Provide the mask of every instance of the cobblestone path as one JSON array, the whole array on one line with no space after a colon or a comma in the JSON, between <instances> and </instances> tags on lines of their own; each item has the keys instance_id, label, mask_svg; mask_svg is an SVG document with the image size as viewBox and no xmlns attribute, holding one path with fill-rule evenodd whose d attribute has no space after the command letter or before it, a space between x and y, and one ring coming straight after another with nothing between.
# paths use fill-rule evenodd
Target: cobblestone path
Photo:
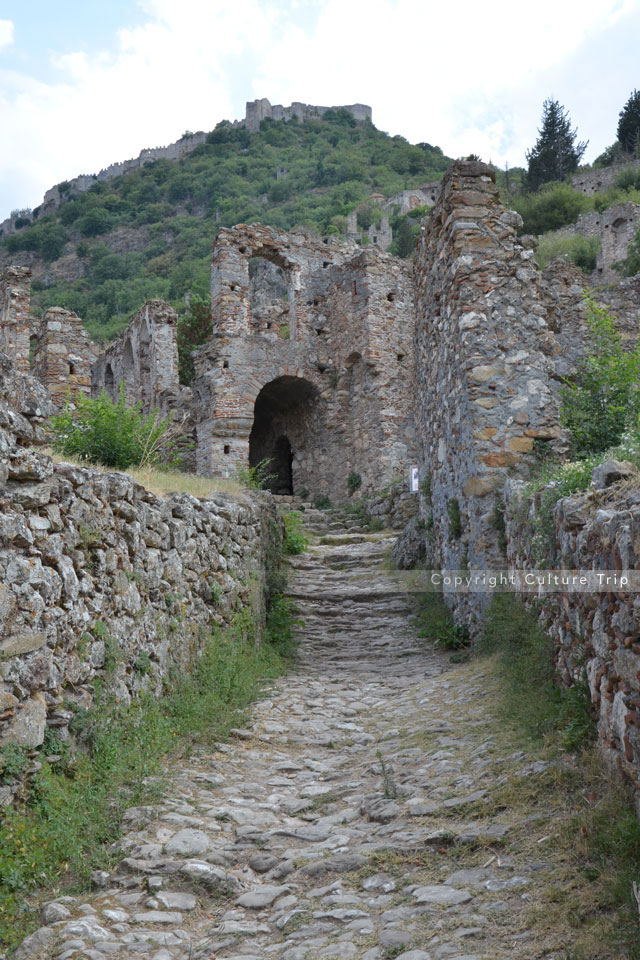
<instances>
[{"instance_id":1,"label":"cobblestone path","mask_svg":"<svg viewBox=\"0 0 640 960\"><path fill-rule=\"evenodd\" d=\"M59 898L42 908L43 928L19 949L18 956L171 960L392 960L488 960L565 956L562 943L542 944L540 928L528 926L538 887L556 867L545 861L545 844L553 834L549 811L516 820L491 797L513 773L526 778L542 768L523 753L504 754L490 707L491 683L481 662L452 666L448 657L415 635L406 598L399 594L383 563L391 542L384 534L337 534L317 538L296 562L291 588L304 622L298 667L255 705L252 723L212 755L199 755L172 773L166 798L154 806L132 809L126 815L122 863L88 899Z\"/></svg>"}]
</instances>

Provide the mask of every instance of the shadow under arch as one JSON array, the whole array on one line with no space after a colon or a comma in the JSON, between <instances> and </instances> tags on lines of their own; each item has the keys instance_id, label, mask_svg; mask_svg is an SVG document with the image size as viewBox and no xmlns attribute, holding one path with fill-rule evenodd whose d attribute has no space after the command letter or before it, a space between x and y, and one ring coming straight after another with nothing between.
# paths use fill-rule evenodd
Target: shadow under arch
<instances>
[{"instance_id":1,"label":"shadow under arch","mask_svg":"<svg viewBox=\"0 0 640 960\"><path fill-rule=\"evenodd\" d=\"M262 387L255 401L253 424L249 439L249 463L253 468L266 459L271 460L267 472L274 474L265 487L275 494L292 494L300 484L300 470L313 443L313 438L318 435L322 418L320 394L316 386L304 378L291 376L282 376L271 381ZM308 484L308 477L303 477L301 482Z\"/></svg>"}]
</instances>

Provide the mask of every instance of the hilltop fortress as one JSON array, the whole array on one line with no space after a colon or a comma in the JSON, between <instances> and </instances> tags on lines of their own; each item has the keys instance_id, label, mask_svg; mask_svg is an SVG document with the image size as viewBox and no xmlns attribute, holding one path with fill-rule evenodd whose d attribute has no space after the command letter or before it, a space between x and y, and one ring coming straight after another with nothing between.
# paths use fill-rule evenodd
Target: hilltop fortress
<instances>
[{"instance_id":1,"label":"hilltop fortress","mask_svg":"<svg viewBox=\"0 0 640 960\"><path fill-rule=\"evenodd\" d=\"M137 157L112 164L94 174L82 174L52 187L45 194L41 204L32 211L20 211L18 215L12 215L0 223L0 236L8 236L16 232L16 220L21 219L33 222L39 214L45 214L57 208L60 204L75 194L86 192L95 182L108 181L160 159L179 160L206 142L207 132L199 131L194 133L187 132L178 140L166 146L143 149ZM301 122L308 119L319 119L329 110L347 110L358 122L372 122L372 108L363 104L330 107L317 106L294 102L288 107L277 105L272 106L267 98L246 103L245 119L234 122L234 126L241 126L252 132L259 131L262 120L267 119L291 121L294 117Z\"/></svg>"}]
</instances>

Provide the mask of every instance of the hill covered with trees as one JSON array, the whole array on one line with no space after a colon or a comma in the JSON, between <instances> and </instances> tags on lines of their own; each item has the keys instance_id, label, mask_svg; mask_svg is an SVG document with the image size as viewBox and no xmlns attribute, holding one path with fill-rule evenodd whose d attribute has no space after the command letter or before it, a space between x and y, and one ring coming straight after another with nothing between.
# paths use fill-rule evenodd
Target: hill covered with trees
<instances>
[{"instance_id":1,"label":"hill covered with trees","mask_svg":"<svg viewBox=\"0 0 640 960\"><path fill-rule=\"evenodd\" d=\"M75 310L84 320L93 338L105 341L120 332L135 309L147 298L163 298L182 310L186 292L203 297L208 292L210 250L218 227L257 222L289 230L300 226L324 235L345 233L346 215L375 191L387 196L441 177L450 161L439 148L423 142L414 146L399 136L392 137L368 123L357 123L347 111L335 109L319 120L303 122L265 120L256 134L223 120L207 137L207 142L179 161L157 160L111 181L96 181L86 193L71 195L58 208L2 240L1 261L26 263L34 269L33 302L36 312L54 304Z\"/></svg>"}]
</instances>

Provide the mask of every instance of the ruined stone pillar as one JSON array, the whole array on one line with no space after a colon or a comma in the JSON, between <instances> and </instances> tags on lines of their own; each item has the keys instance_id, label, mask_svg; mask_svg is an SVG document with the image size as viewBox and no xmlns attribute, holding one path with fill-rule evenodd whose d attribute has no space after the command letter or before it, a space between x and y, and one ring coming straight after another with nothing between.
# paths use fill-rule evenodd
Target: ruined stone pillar
<instances>
[{"instance_id":1,"label":"ruined stone pillar","mask_svg":"<svg viewBox=\"0 0 640 960\"><path fill-rule=\"evenodd\" d=\"M415 262L417 327L416 331L419 431L423 454L420 475L430 491L426 506L430 513L436 562L448 570L501 568L505 565L494 513L508 472L526 477L538 446L562 444L553 358L560 349L546 321L545 294L531 250L523 248L515 235L522 222L518 214L501 206L493 169L481 162L455 162L444 178L440 196L419 239ZM472 624L487 595L450 596L458 617Z\"/></svg>"},{"instance_id":2,"label":"ruined stone pillar","mask_svg":"<svg viewBox=\"0 0 640 960\"><path fill-rule=\"evenodd\" d=\"M0 279L0 350L8 355L18 370L28 372L30 367L29 354L31 325L30 316L30 303L31 271L28 267L10 266L5 269Z\"/></svg>"}]
</instances>

